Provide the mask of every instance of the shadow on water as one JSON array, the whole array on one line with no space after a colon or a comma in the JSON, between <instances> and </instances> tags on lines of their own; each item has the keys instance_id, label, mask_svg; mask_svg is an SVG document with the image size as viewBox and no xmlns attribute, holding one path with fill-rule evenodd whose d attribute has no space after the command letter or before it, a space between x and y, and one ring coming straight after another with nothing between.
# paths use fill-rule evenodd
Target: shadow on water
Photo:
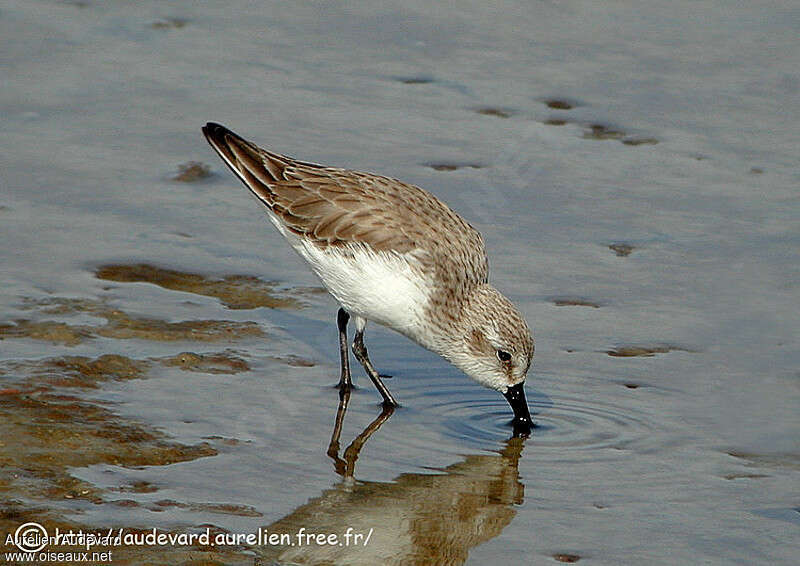
<instances>
[{"instance_id":1,"label":"shadow on water","mask_svg":"<svg viewBox=\"0 0 800 566\"><path fill-rule=\"evenodd\" d=\"M511 437L500 452L492 454L473 454L456 463L431 473L405 473L386 483L356 480L354 475L356 462L364 445L394 413L392 408L385 409L341 452L340 437L350 395L348 391L341 396L328 451L336 472L343 478L340 482L281 519L262 529L265 536L274 535L276 543L259 547L256 564L464 564L470 549L499 535L516 515L515 505L523 503L524 487L519 478L518 466L525 438ZM298 533L311 536L336 534L336 541L318 545L317 539L299 538Z\"/></svg>"}]
</instances>

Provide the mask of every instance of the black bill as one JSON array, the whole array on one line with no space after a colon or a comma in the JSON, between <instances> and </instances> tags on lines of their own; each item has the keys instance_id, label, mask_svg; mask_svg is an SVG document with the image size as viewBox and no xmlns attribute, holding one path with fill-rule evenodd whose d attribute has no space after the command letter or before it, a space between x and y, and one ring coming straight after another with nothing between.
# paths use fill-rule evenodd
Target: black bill
<instances>
[{"instance_id":1,"label":"black bill","mask_svg":"<svg viewBox=\"0 0 800 566\"><path fill-rule=\"evenodd\" d=\"M514 416L513 424L514 436L529 436L533 425L523 387L524 383L520 383L509 388L504 395L513 410Z\"/></svg>"}]
</instances>

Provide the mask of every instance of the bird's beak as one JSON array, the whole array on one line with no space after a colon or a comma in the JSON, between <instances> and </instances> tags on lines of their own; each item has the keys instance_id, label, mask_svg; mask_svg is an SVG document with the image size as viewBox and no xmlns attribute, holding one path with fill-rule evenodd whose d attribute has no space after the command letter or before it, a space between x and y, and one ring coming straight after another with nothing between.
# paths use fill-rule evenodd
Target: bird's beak
<instances>
[{"instance_id":1,"label":"bird's beak","mask_svg":"<svg viewBox=\"0 0 800 566\"><path fill-rule=\"evenodd\" d=\"M504 395L511 407L514 413L513 427L514 431L514 436L529 436L531 432L532 422L523 387L524 383L522 383L509 387Z\"/></svg>"}]
</instances>

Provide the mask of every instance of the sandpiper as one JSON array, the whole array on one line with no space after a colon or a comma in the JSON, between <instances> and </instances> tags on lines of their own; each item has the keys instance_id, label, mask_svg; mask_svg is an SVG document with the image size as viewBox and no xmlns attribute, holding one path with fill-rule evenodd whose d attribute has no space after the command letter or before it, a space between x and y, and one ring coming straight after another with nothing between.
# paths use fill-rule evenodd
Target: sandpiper
<instances>
[{"instance_id":1,"label":"sandpiper","mask_svg":"<svg viewBox=\"0 0 800 566\"><path fill-rule=\"evenodd\" d=\"M270 220L299 255L304 258L332 296L341 304L337 317L341 363L340 389L347 390L352 386L347 343L347 324L352 315L356 329L352 350L388 406L398 406L370 360L364 342L364 331L368 319L392 329L442 356L479 383L503 394L514 412L515 434L530 434L531 420L523 386L535 347L527 324L515 306L488 282L488 262L482 235L441 201L423 189L388 177L305 162L260 148L219 124L208 123L202 130L210 145L266 208Z\"/></svg>"}]
</instances>

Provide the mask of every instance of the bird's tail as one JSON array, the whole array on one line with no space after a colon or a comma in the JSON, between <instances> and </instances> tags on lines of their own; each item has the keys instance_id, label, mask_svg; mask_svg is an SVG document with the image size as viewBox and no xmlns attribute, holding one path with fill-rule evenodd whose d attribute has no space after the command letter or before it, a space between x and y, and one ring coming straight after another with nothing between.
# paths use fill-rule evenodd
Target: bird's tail
<instances>
[{"instance_id":1,"label":"bird's tail","mask_svg":"<svg viewBox=\"0 0 800 566\"><path fill-rule=\"evenodd\" d=\"M284 172L292 160L283 156L266 151L249 142L223 126L215 123L207 123L202 130L208 142L226 164L259 199L271 208L274 202L271 187L274 183L286 180Z\"/></svg>"}]
</instances>

